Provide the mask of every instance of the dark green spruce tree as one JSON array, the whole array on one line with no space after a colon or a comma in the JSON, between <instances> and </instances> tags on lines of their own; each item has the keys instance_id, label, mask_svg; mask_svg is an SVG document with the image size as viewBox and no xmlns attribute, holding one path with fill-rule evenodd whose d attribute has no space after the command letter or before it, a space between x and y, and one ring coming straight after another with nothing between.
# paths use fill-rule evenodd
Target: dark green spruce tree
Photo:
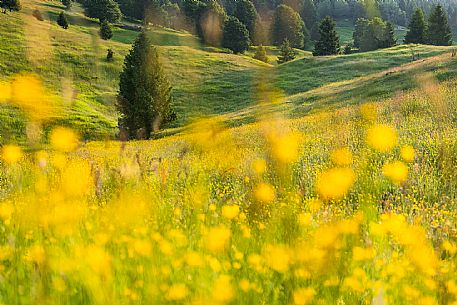
<instances>
[{"instance_id":1,"label":"dark green spruce tree","mask_svg":"<svg viewBox=\"0 0 457 305\"><path fill-rule=\"evenodd\" d=\"M99 32L100 36L103 40L108 40L112 38L113 37L113 33L110 25L108 21L106 20L105 20L100 24L100 28Z\"/></svg>"},{"instance_id":2,"label":"dark green spruce tree","mask_svg":"<svg viewBox=\"0 0 457 305\"><path fill-rule=\"evenodd\" d=\"M335 29L335 21L331 17L327 16L321 22L319 26L319 38L315 45L315 49L312 55L318 56L337 55L340 51L340 46L339 37Z\"/></svg>"},{"instance_id":3,"label":"dark green spruce tree","mask_svg":"<svg viewBox=\"0 0 457 305\"><path fill-rule=\"evenodd\" d=\"M383 30L383 37L379 45L380 48L389 48L394 46L397 44L397 40L396 40L394 28L391 22L386 22Z\"/></svg>"},{"instance_id":4,"label":"dark green spruce tree","mask_svg":"<svg viewBox=\"0 0 457 305\"><path fill-rule=\"evenodd\" d=\"M447 18L446 14L441 5L437 5L431 14L429 18L428 29L428 42L433 45L442 46L447 46L452 45L452 34Z\"/></svg>"},{"instance_id":5,"label":"dark green spruce tree","mask_svg":"<svg viewBox=\"0 0 457 305\"><path fill-rule=\"evenodd\" d=\"M22 7L20 1L18 0L0 0L0 8L2 9L3 13L6 13L8 11L12 12L13 11L17 11L21 10Z\"/></svg>"},{"instance_id":6,"label":"dark green spruce tree","mask_svg":"<svg viewBox=\"0 0 457 305\"><path fill-rule=\"evenodd\" d=\"M274 17L273 27L272 31L273 39L273 45L280 46L286 38L294 48L301 48L305 45L304 28L305 26L299 14L290 7L286 5L279 5L276 9Z\"/></svg>"},{"instance_id":7,"label":"dark green spruce tree","mask_svg":"<svg viewBox=\"0 0 457 305\"><path fill-rule=\"evenodd\" d=\"M296 56L296 53L294 49L292 48L290 43L288 39L286 38L283 42L280 47L280 50L277 62L280 64L293 60Z\"/></svg>"},{"instance_id":8,"label":"dark green spruce tree","mask_svg":"<svg viewBox=\"0 0 457 305\"><path fill-rule=\"evenodd\" d=\"M256 8L250 0L240 0L236 2L235 9L233 15L235 17L242 23L244 24L249 32L249 36L251 41L255 41L256 35L256 24L259 17Z\"/></svg>"},{"instance_id":9,"label":"dark green spruce tree","mask_svg":"<svg viewBox=\"0 0 457 305\"><path fill-rule=\"evenodd\" d=\"M84 9L85 15L91 18L99 19L100 22L106 20L111 23L115 23L119 21L122 16L119 6L114 0L88 0L82 2Z\"/></svg>"},{"instance_id":10,"label":"dark green spruce tree","mask_svg":"<svg viewBox=\"0 0 457 305\"><path fill-rule=\"evenodd\" d=\"M64 13L65 12L61 12L58 17L57 22L58 25L65 29L68 29L69 25L68 26L68 22Z\"/></svg>"},{"instance_id":11,"label":"dark green spruce tree","mask_svg":"<svg viewBox=\"0 0 457 305\"><path fill-rule=\"evenodd\" d=\"M425 44L427 40L427 25L425 20L425 16L423 11L421 8L417 8L411 18L410 22L408 26L408 30L404 40L405 44Z\"/></svg>"},{"instance_id":12,"label":"dark green spruce tree","mask_svg":"<svg viewBox=\"0 0 457 305\"><path fill-rule=\"evenodd\" d=\"M119 121L119 128L129 139L140 138L149 138L153 132L158 130L161 124L168 122L177 117L171 109L172 99L171 92L172 88L163 70L156 48L152 46L150 41L146 33L142 32L135 41L132 48L127 56L125 57L123 70L120 76L119 91L117 101L117 108L121 115Z\"/></svg>"},{"instance_id":13,"label":"dark green spruce tree","mask_svg":"<svg viewBox=\"0 0 457 305\"><path fill-rule=\"evenodd\" d=\"M224 26L222 42L222 47L227 48L231 50L236 54L240 53L244 53L249 48L250 42L249 36L249 32L245 25L239 21L236 17L230 16L225 22Z\"/></svg>"}]
</instances>

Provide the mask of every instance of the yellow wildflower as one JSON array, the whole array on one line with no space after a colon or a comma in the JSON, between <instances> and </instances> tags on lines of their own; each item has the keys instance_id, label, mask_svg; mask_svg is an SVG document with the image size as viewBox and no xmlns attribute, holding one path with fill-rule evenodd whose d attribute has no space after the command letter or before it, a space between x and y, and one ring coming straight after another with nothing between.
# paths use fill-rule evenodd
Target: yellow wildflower
<instances>
[{"instance_id":1,"label":"yellow wildflower","mask_svg":"<svg viewBox=\"0 0 457 305\"><path fill-rule=\"evenodd\" d=\"M315 290L312 288L300 288L296 290L295 290L293 294L294 304L299 305L305 305L310 303L315 294Z\"/></svg>"},{"instance_id":2,"label":"yellow wildflower","mask_svg":"<svg viewBox=\"0 0 457 305\"><path fill-rule=\"evenodd\" d=\"M335 164L339 166L348 166L352 164L353 163L353 159L351 151L347 148L341 148L334 150L331 154L331 161Z\"/></svg>"},{"instance_id":3,"label":"yellow wildflower","mask_svg":"<svg viewBox=\"0 0 457 305\"><path fill-rule=\"evenodd\" d=\"M226 205L222 207L222 216L230 220L235 218L239 215L240 211L240 209L238 205Z\"/></svg>"},{"instance_id":4,"label":"yellow wildflower","mask_svg":"<svg viewBox=\"0 0 457 305\"><path fill-rule=\"evenodd\" d=\"M265 183L261 183L255 188L254 192L255 198L259 201L263 203L270 203L274 201L275 199L275 192L274 187L269 184Z\"/></svg>"},{"instance_id":5,"label":"yellow wildflower","mask_svg":"<svg viewBox=\"0 0 457 305\"><path fill-rule=\"evenodd\" d=\"M79 143L78 136L70 129L63 127L58 127L53 129L50 136L50 142L53 148L58 151L65 152L70 152L76 149Z\"/></svg>"},{"instance_id":6,"label":"yellow wildflower","mask_svg":"<svg viewBox=\"0 0 457 305\"><path fill-rule=\"evenodd\" d=\"M170 301L178 301L182 300L187 297L188 293L188 289L186 285L184 284L178 283L180 284L174 284L171 286L169 288L166 295L166 299Z\"/></svg>"},{"instance_id":7,"label":"yellow wildflower","mask_svg":"<svg viewBox=\"0 0 457 305\"><path fill-rule=\"evenodd\" d=\"M214 227L210 229L209 230L206 237L205 242L206 248L211 251L216 252L220 252L224 250L227 246L230 240L231 235L231 231L227 228L223 226L218 226L220 227Z\"/></svg>"},{"instance_id":8,"label":"yellow wildflower","mask_svg":"<svg viewBox=\"0 0 457 305\"><path fill-rule=\"evenodd\" d=\"M402 147L400 152L402 159L406 162L413 162L415 158L415 151L413 147L409 145L406 145Z\"/></svg>"},{"instance_id":9,"label":"yellow wildflower","mask_svg":"<svg viewBox=\"0 0 457 305\"><path fill-rule=\"evenodd\" d=\"M407 180L408 174L408 168L403 162L399 161L395 161L395 162L385 164L382 170L384 175L390 179L391 179L393 183L399 185L403 183Z\"/></svg>"},{"instance_id":10,"label":"yellow wildflower","mask_svg":"<svg viewBox=\"0 0 457 305\"><path fill-rule=\"evenodd\" d=\"M18 162L22 157L22 151L20 147L15 145L6 145L2 147L2 158L6 163L10 164L14 164Z\"/></svg>"},{"instance_id":11,"label":"yellow wildflower","mask_svg":"<svg viewBox=\"0 0 457 305\"><path fill-rule=\"evenodd\" d=\"M367 132L367 143L373 148L381 152L388 152L392 150L396 146L398 138L396 129L391 126L384 124L381 124L372 126Z\"/></svg>"},{"instance_id":12,"label":"yellow wildflower","mask_svg":"<svg viewBox=\"0 0 457 305\"><path fill-rule=\"evenodd\" d=\"M317 177L316 184L316 189L317 191L323 199L328 199L332 200L341 199L347 193L352 186L355 180L355 174L352 169L348 168L334 168L326 171L322 173Z\"/></svg>"}]
</instances>

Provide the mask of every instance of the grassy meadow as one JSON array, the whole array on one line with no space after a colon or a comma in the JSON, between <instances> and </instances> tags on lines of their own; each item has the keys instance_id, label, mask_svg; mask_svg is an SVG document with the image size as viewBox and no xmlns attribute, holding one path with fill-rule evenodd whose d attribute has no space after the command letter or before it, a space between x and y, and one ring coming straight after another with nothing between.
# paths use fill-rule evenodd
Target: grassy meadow
<instances>
[{"instance_id":1,"label":"grassy meadow","mask_svg":"<svg viewBox=\"0 0 457 305\"><path fill-rule=\"evenodd\" d=\"M77 4L68 13L71 28L63 30L53 22L62 7L58 2L23 0L23 11L0 16L0 304L170 304L207 305L252 304L279 305L288 304L457 305L457 58L450 55L453 47L402 46L366 53L315 58L303 51L296 60L279 66L273 62L278 50L267 46L270 65L252 59L253 51L238 56L201 46L192 34L154 27L150 33L173 85L174 107L179 119L156 140L123 142L113 140L117 132L117 114L114 109L119 71L137 32L116 28L112 41L99 40L97 23L83 16ZM30 15L38 7L46 19L40 22ZM104 60L109 47L115 52L114 62ZM412 51L420 58L412 62Z\"/></svg>"}]
</instances>

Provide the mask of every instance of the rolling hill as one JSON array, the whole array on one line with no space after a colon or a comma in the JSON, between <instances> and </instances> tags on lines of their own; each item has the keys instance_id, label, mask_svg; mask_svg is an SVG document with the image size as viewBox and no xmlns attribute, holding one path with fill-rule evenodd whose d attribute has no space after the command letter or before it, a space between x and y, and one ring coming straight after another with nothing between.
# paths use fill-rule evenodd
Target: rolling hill
<instances>
[{"instance_id":1,"label":"rolling hill","mask_svg":"<svg viewBox=\"0 0 457 305\"><path fill-rule=\"evenodd\" d=\"M150 34L153 42L159 49L164 63L174 88L173 92L178 119L171 127L182 127L200 116L223 115L229 125L237 125L254 121L258 86L262 81L272 88L278 89L288 102L287 111L296 115L318 108L322 101L334 103L330 95L337 90L345 99L338 98L338 103L356 102L366 98L375 99L393 95L395 91L414 87L414 83L409 81L411 69L405 68L411 64L412 50L424 60L413 65L417 71L434 69L426 59L448 52L450 48L442 47L401 45L390 49L358 54L320 58L313 58L309 52L301 52L298 59L283 65L267 64L251 59L252 51L243 56L228 54L223 50L203 47L192 34L161 28L152 28ZM123 60L138 32L116 27L112 41L104 41L98 38L98 23L84 16L80 7L76 4L67 13L70 24L69 30L60 29L55 22L59 12L63 10L63 6L57 1L26 0L20 13L1 14L0 41L0 73L4 81L19 73L32 73L38 75L45 83L47 88L62 100L63 109L47 127L57 124L64 124L77 129L86 140L116 137L117 115L114 106L118 83L118 76L122 68ZM25 134L25 121L20 111L8 105L3 105L0 111L0 119L4 142ZM31 15L36 8L41 12L45 20L41 22ZM108 48L114 51L114 61L108 63L105 58ZM339 29L343 37L351 26L347 24L342 24ZM274 60L277 49L268 47L270 58ZM394 68L399 69L384 78L379 77ZM372 82L372 86L367 87L365 82Z\"/></svg>"}]
</instances>

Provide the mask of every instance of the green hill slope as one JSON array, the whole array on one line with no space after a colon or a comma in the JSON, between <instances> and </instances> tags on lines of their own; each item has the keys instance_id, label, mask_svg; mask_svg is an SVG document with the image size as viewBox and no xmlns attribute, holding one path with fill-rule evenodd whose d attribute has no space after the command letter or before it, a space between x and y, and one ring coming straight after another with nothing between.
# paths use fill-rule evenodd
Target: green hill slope
<instances>
[{"instance_id":1,"label":"green hill slope","mask_svg":"<svg viewBox=\"0 0 457 305\"><path fill-rule=\"evenodd\" d=\"M254 118L257 98L257 84L261 81L271 88L278 88L286 96L291 96L289 106L298 108L291 113L303 113L302 105L315 108L320 100L331 101L324 93L314 94L315 90L338 85L348 82L356 82L367 77L411 62L411 46L399 46L391 49L353 55L318 58L310 57L309 53L302 52L299 59L283 65L275 66L256 61L247 55L239 56L225 53L221 50L202 47L192 34L154 27L150 33L152 40L158 47L174 88L175 108L179 118L172 127L183 126L201 116L214 115L223 115L232 126L250 121ZM77 129L85 139L113 138L116 134L117 116L114 106L118 87L118 76L122 68L123 60L138 32L115 28L113 40L105 41L98 38L98 23L84 16L80 7L76 4L67 12L70 28L66 30L60 28L55 21L63 6L56 1L23 0L23 11L18 13L0 14L0 80L7 80L19 73L35 73L42 79L49 90L59 96L64 109L50 124L65 124ZM25 121L19 109L3 104L0 109L0 126L4 142L12 137L25 134ZM439 55L450 50L446 47L414 46L415 51L423 59ZM105 61L107 49L112 49L115 53L114 62ZM45 20L39 21L31 15L34 9L39 9ZM414 85L400 87L394 80L390 91L407 88ZM268 47L270 56L274 58L276 50ZM389 85L383 85L383 91L389 91ZM355 93L348 93L346 98L353 98Z\"/></svg>"}]
</instances>

